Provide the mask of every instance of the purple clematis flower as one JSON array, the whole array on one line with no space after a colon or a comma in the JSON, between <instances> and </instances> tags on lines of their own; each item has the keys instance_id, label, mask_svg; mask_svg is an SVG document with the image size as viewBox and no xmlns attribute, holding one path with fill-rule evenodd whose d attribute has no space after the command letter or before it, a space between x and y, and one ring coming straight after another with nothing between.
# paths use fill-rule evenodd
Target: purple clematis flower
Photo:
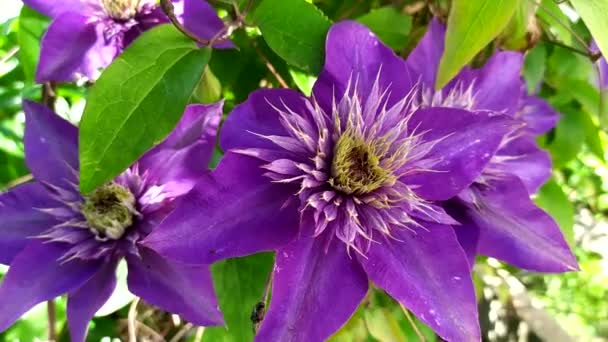
<instances>
[{"instance_id":1,"label":"purple clematis flower","mask_svg":"<svg viewBox=\"0 0 608 342\"><path fill-rule=\"evenodd\" d=\"M155 0L23 0L25 4L54 19L42 39L40 59L35 79L40 83L48 81L69 82L79 77L94 79L99 70L107 66L141 33L159 24L170 22ZM213 7L203 0L172 0L177 18L192 32L205 39L211 39L223 29L223 22L217 15ZM231 42L223 42L214 46L220 48L232 47Z\"/></svg>"},{"instance_id":2,"label":"purple clematis flower","mask_svg":"<svg viewBox=\"0 0 608 342\"><path fill-rule=\"evenodd\" d=\"M348 320L366 294L370 280L408 308L445 339L453 341L480 340L475 296L466 257L450 225L456 222L432 201L448 200L465 189L480 175L514 121L507 117L477 114L461 109L440 108L420 109L416 106L418 76L367 28L355 22L342 22L331 26L326 43L326 61L310 99L290 89L257 90L228 116L222 130L220 145L227 153L213 173L194 188L160 227L143 242L163 255L189 264L202 264L261 251L276 250L272 300L256 340L261 341L321 341L329 336Z\"/></svg>"},{"instance_id":3,"label":"purple clematis flower","mask_svg":"<svg viewBox=\"0 0 608 342\"><path fill-rule=\"evenodd\" d=\"M76 128L40 104L25 101L26 123L25 139L26 161L36 181L18 186L6 193L0 194L0 264L11 265L0 287L0 331L4 330L34 305L63 294L68 296L67 312L72 341L84 341L88 323L95 313L108 299L116 285L115 269L120 259L126 259L128 267L128 284L130 291L153 304L180 315L197 325L221 325L223 321L214 292L208 266L188 266L165 259L151 249L139 244L173 208L176 200L190 189L206 171L215 142L216 131L221 115L222 104L189 106L175 131L162 143L150 151L112 182L99 188L89 195L83 197L78 190L78 133Z\"/></svg>"},{"instance_id":4,"label":"purple clematis flower","mask_svg":"<svg viewBox=\"0 0 608 342\"><path fill-rule=\"evenodd\" d=\"M608 63L605 57L603 56L596 61L598 72L597 78L598 79L594 80L596 85L597 84L599 89L602 90L608 89ZM592 40L590 46L591 50L595 53L600 52L599 48L594 40Z\"/></svg>"},{"instance_id":5,"label":"purple clematis flower","mask_svg":"<svg viewBox=\"0 0 608 342\"><path fill-rule=\"evenodd\" d=\"M465 109L482 113L504 114L522 122L520 127L515 129L504 137L499 149L472 186L447 203L448 212L460 223L455 229L473 264L476 253L494 257L522 268L544 272L560 272L578 269L577 263L558 226L552 218L530 200L530 196L551 176L551 163L549 155L537 147L534 135L543 134L555 126L558 116L545 101L535 96L527 95L521 76L522 54L514 52L496 52L481 69L464 68L448 85L438 91L434 91L436 72L443 49L445 28L438 20L433 20L426 34L407 60L408 65L422 74L422 95L420 101L423 108L442 106Z\"/></svg>"}]
</instances>

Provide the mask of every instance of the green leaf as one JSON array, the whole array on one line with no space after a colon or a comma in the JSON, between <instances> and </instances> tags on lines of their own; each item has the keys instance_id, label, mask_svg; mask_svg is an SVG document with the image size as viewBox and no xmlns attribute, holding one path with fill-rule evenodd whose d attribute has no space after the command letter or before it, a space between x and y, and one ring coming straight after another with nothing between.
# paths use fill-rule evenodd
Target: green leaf
<instances>
[{"instance_id":1,"label":"green leaf","mask_svg":"<svg viewBox=\"0 0 608 342\"><path fill-rule=\"evenodd\" d=\"M573 230L574 222L574 208L567 196L557 182L552 179L543 186L539 191L535 199L535 201L539 206L547 211L558 223L566 239L572 247L574 244L574 234Z\"/></svg>"},{"instance_id":2,"label":"green leaf","mask_svg":"<svg viewBox=\"0 0 608 342\"><path fill-rule=\"evenodd\" d=\"M572 4L579 14L591 33L603 55L608 57L608 0L571 0Z\"/></svg>"},{"instance_id":3,"label":"green leaf","mask_svg":"<svg viewBox=\"0 0 608 342\"><path fill-rule=\"evenodd\" d=\"M34 81L36 69L40 52L41 38L49 25L50 19L42 15L26 6L23 6L19 19L18 39L19 45L19 58L27 81L32 82Z\"/></svg>"},{"instance_id":4,"label":"green leaf","mask_svg":"<svg viewBox=\"0 0 608 342\"><path fill-rule=\"evenodd\" d=\"M513 15L520 0L454 0L448 21L445 42L445 50L440 62L435 88L440 89L450 81L460 70L464 66L471 61L474 56L504 29Z\"/></svg>"},{"instance_id":5,"label":"green leaf","mask_svg":"<svg viewBox=\"0 0 608 342\"><path fill-rule=\"evenodd\" d=\"M209 48L200 49L189 39L185 37L171 25L160 25L146 32L139 38L105 70L91 90L80 126L80 189L86 194L113 178L128 167L149 149L159 143L168 135L178 122L209 60L211 52Z\"/></svg>"},{"instance_id":6,"label":"green leaf","mask_svg":"<svg viewBox=\"0 0 608 342\"><path fill-rule=\"evenodd\" d=\"M585 124L580 109L569 107L558 108L562 116L555 129L555 137L548 146L550 152L553 160L554 168L557 168L562 166L569 161L575 158L580 150L585 140Z\"/></svg>"},{"instance_id":7,"label":"green leaf","mask_svg":"<svg viewBox=\"0 0 608 342\"><path fill-rule=\"evenodd\" d=\"M372 10L366 14L356 19L356 20L370 28L383 42L395 50L403 49L408 42L410 30L412 25L410 16L401 13L391 6L387 6Z\"/></svg>"},{"instance_id":8,"label":"green leaf","mask_svg":"<svg viewBox=\"0 0 608 342\"><path fill-rule=\"evenodd\" d=\"M259 27L265 40L272 50L289 64L315 74L319 73L323 65L325 40L328 31L331 24L327 17L313 5L303 0L264 0L258 7L253 15L253 20Z\"/></svg>"},{"instance_id":9,"label":"green leaf","mask_svg":"<svg viewBox=\"0 0 608 342\"><path fill-rule=\"evenodd\" d=\"M203 337L203 342L231 342L252 341L254 336L253 324L250 318L255 305L263 299L267 280L273 264L273 254L265 253L242 258L229 259L214 264L211 268L215 287L227 327L212 327L206 328Z\"/></svg>"},{"instance_id":10,"label":"green leaf","mask_svg":"<svg viewBox=\"0 0 608 342\"><path fill-rule=\"evenodd\" d=\"M289 73L299 90L307 96L311 96L313 87L317 79L317 77L308 74L295 69L290 68Z\"/></svg>"},{"instance_id":11,"label":"green leaf","mask_svg":"<svg viewBox=\"0 0 608 342\"><path fill-rule=\"evenodd\" d=\"M554 34L560 41L568 46L572 46L584 49L587 47L581 47L579 42L573 36L571 32L572 26L571 20L569 18L561 9L555 0L543 0L537 14L540 19L550 26L550 30L546 30Z\"/></svg>"},{"instance_id":12,"label":"green leaf","mask_svg":"<svg viewBox=\"0 0 608 342\"><path fill-rule=\"evenodd\" d=\"M534 30L535 28L530 24L535 24L535 16L538 6L534 3L530 1L521 1L518 5L515 13L504 31L500 36L501 46L510 50L525 50L530 46L531 42L530 40L533 33L530 29Z\"/></svg>"},{"instance_id":13,"label":"green leaf","mask_svg":"<svg viewBox=\"0 0 608 342\"><path fill-rule=\"evenodd\" d=\"M605 152L601 137L602 132L598 125L594 122L592 117L586 110L580 113L582 117L585 134L585 142L590 151L598 158L603 161L605 161Z\"/></svg>"},{"instance_id":14,"label":"green leaf","mask_svg":"<svg viewBox=\"0 0 608 342\"><path fill-rule=\"evenodd\" d=\"M529 50L525 57L523 69L523 76L526 81L528 93L531 94L535 92L541 84L543 78L545 73L546 68L546 64L547 54L545 45L539 44L533 48L534 49Z\"/></svg>"},{"instance_id":15,"label":"green leaf","mask_svg":"<svg viewBox=\"0 0 608 342\"><path fill-rule=\"evenodd\" d=\"M398 321L395 318L388 309L379 307L369 308L363 312L364 314L365 320L371 336L380 341L386 341L403 342L407 341L406 337L402 331Z\"/></svg>"}]
</instances>

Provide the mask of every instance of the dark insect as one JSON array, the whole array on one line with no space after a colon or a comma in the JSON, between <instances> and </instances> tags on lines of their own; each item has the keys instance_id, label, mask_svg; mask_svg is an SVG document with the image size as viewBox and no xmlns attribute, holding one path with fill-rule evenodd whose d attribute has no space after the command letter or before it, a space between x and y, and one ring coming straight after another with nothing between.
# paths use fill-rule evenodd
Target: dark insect
<instances>
[{"instance_id":1,"label":"dark insect","mask_svg":"<svg viewBox=\"0 0 608 342\"><path fill-rule=\"evenodd\" d=\"M258 302L254 307L250 317L254 327L254 331L257 332L262 321L263 321L265 314L265 303L263 302Z\"/></svg>"}]
</instances>

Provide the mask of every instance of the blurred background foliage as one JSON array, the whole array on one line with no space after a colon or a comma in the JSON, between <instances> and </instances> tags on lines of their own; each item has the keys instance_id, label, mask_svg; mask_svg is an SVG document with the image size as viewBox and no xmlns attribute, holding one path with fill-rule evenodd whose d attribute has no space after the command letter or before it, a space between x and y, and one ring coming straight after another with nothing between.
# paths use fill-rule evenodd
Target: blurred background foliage
<instances>
[{"instance_id":1,"label":"blurred background foliage","mask_svg":"<svg viewBox=\"0 0 608 342\"><path fill-rule=\"evenodd\" d=\"M589 31L568 1L531 0L520 2L508 25L499 36L476 56L472 63L480 64L497 48L523 51L526 55L523 73L529 92L539 94L561 113L559 125L538 141L551 153L554 165L553 177L535 197L536 202L552 214L559 223L577 255L581 268L581 272L558 275L534 274L512 268L491 259L481 259L474 272L484 339L491 341L608 341L608 180L606 118L608 98L598 82L598 70L592 59L584 55L591 38ZM89 341L128 341L129 324L136 326L139 341L249 341L253 338L255 318L264 311L252 312L263 298L273 255L263 254L246 258L229 260L217 264L212 267L220 303L228 321L228 328L199 328L137 300L126 289L124 267L119 271L120 285L111 299L92 322ZM21 110L22 98L41 100L41 86L33 82L41 38L50 20L23 5L17 0L3 0L0 6L0 191L27 180L28 171L24 161L23 141L24 116ZM309 94L314 80L314 70L296 67L298 55L289 66L283 58L291 52L270 48L254 24L233 34L238 50L215 51L192 102L210 102L226 98L225 114L257 88L291 86ZM432 16L447 18L452 1L394 0L318 0L313 3L330 21L354 19L366 24L388 45L405 58L423 35ZM436 335L380 290L371 290L359 310L343 328L332 337L332 341L437 341ZM51 329L60 341L69 341L65 317L65 299L58 299L50 306L40 305L29 312L14 326L0 335L0 341L26 341L47 340ZM56 90L55 111L77 124L85 106L88 84L58 84ZM210 1L227 20L237 15L245 7L245 1L216 0ZM7 269L0 267L0 277Z\"/></svg>"}]
</instances>

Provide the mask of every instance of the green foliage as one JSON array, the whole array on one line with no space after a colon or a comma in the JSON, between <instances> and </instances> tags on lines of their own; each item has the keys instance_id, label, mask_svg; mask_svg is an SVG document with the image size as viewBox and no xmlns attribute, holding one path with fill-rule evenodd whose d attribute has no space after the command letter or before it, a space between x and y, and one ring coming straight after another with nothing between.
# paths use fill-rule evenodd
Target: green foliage
<instances>
[{"instance_id":1,"label":"green foliage","mask_svg":"<svg viewBox=\"0 0 608 342\"><path fill-rule=\"evenodd\" d=\"M194 43L170 25L161 25L145 33L108 67L92 88L80 127L80 187L83 192L87 193L115 177L149 149L163 140L177 124L210 58L211 50L207 48L198 49Z\"/></svg>"},{"instance_id":2,"label":"green foliage","mask_svg":"<svg viewBox=\"0 0 608 342\"><path fill-rule=\"evenodd\" d=\"M49 19L26 6L23 6L19 19L19 23L18 38L20 50L19 54L21 66L25 74L25 79L29 82L33 82L40 52L41 39L49 24Z\"/></svg>"},{"instance_id":3,"label":"green foliage","mask_svg":"<svg viewBox=\"0 0 608 342\"><path fill-rule=\"evenodd\" d=\"M516 10L519 0L453 0L452 9L448 21L445 43L445 50L440 62L435 86L438 90L448 83L460 70L464 66L471 61L474 56L504 29Z\"/></svg>"},{"instance_id":4,"label":"green foliage","mask_svg":"<svg viewBox=\"0 0 608 342\"><path fill-rule=\"evenodd\" d=\"M535 200L536 203L550 214L558 223L564 235L571 246L574 246L574 207L558 183L554 180L550 180L540 189Z\"/></svg>"},{"instance_id":5,"label":"green foliage","mask_svg":"<svg viewBox=\"0 0 608 342\"><path fill-rule=\"evenodd\" d=\"M394 7L388 6L375 9L364 15L356 19L358 21L368 27L387 45L396 50L402 49L408 41L411 28L411 17L398 12Z\"/></svg>"},{"instance_id":6,"label":"green foliage","mask_svg":"<svg viewBox=\"0 0 608 342\"><path fill-rule=\"evenodd\" d=\"M608 0L571 0L572 3L577 12L581 17L591 32L599 48L604 55L608 55L608 20L606 20L606 13L608 13Z\"/></svg>"},{"instance_id":7,"label":"green foliage","mask_svg":"<svg viewBox=\"0 0 608 342\"><path fill-rule=\"evenodd\" d=\"M254 326L250 318L256 304L264 301L265 287L272 267L273 259L272 254L259 254L248 257L224 260L213 265L212 272L215 287L227 327L215 327L206 329L203 338L203 342L212 342L221 341L226 342L251 341L254 336Z\"/></svg>"},{"instance_id":8,"label":"green foliage","mask_svg":"<svg viewBox=\"0 0 608 342\"><path fill-rule=\"evenodd\" d=\"M323 64L324 54L325 38L330 26L328 18L313 5L303 0L264 0L257 8L253 16L253 20L259 27L266 42L275 52L291 65L316 74L320 71Z\"/></svg>"}]
</instances>

